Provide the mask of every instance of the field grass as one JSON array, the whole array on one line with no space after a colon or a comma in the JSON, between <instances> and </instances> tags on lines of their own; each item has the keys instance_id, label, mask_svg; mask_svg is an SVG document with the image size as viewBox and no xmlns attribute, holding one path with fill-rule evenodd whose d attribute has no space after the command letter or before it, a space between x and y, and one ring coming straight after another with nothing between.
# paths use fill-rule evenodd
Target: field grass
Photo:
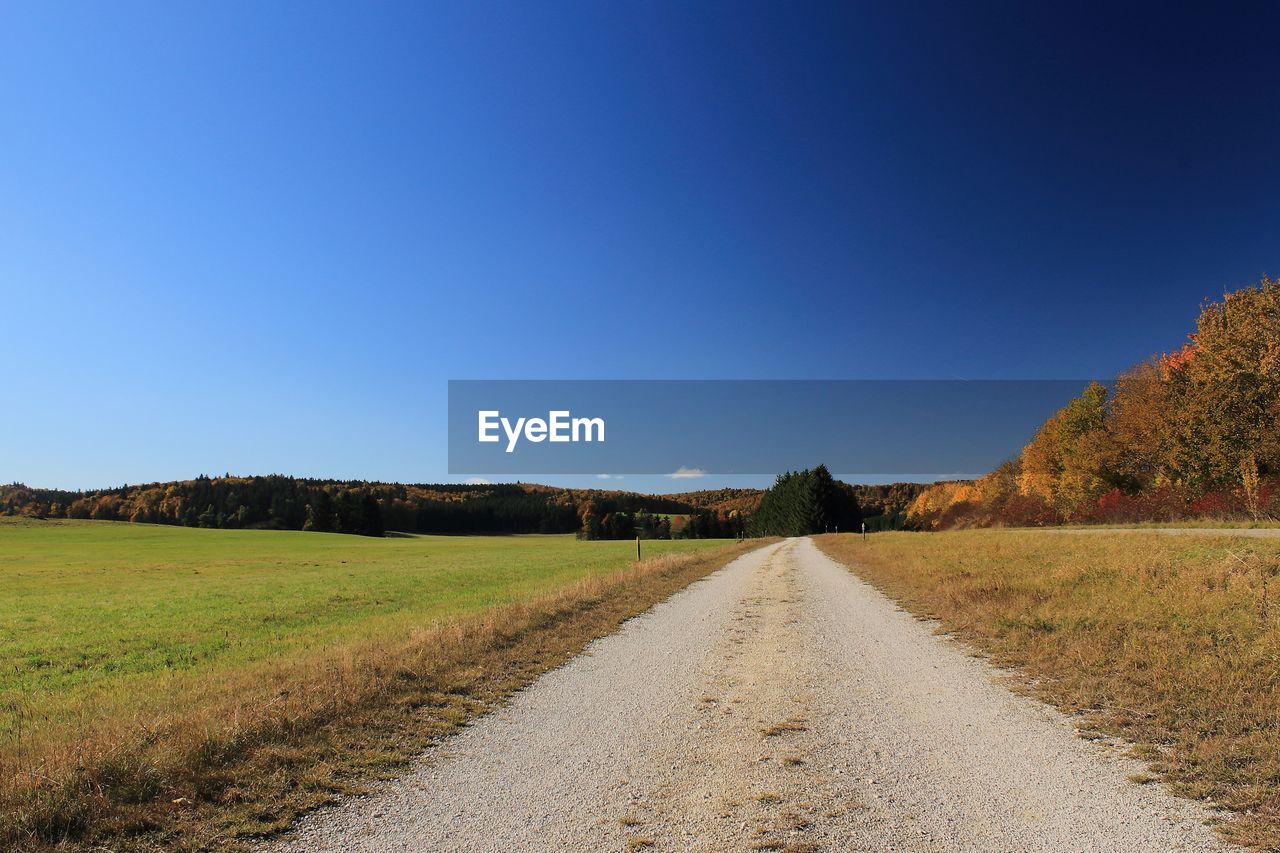
<instances>
[{"instance_id":1,"label":"field grass","mask_svg":"<svg viewBox=\"0 0 1280 853\"><path fill-rule=\"evenodd\" d=\"M819 546L918 615L939 619L940 627L978 648L999 664L1019 670L1030 690L1068 712L1078 713L1081 729L1124 737L1177 794L1207 801L1237 814L1220 828L1229 841L1280 850L1280 584L1280 541L1223 536L1175 537L1141 532L1076 536L1053 532L999 530L929 534L882 533L864 542L854 536L818 536Z\"/></svg>"},{"instance_id":2,"label":"field grass","mask_svg":"<svg viewBox=\"0 0 1280 853\"><path fill-rule=\"evenodd\" d=\"M666 595L746 548L713 541L646 541L646 562L635 563L633 542L583 542L560 536L367 538L297 532L227 531L96 522L5 520L0 520L0 717L0 843L38 846L65 839L119 845L132 835L173 846L199 847L281 825L367 771L394 763Z\"/></svg>"},{"instance_id":3,"label":"field grass","mask_svg":"<svg viewBox=\"0 0 1280 853\"><path fill-rule=\"evenodd\" d=\"M1076 525L1064 525L1056 529L1068 530L1115 529L1219 529L1224 530L1247 529L1280 529L1280 521L1270 519L1246 520L1194 519L1175 521L1154 521L1126 523L1104 523Z\"/></svg>"}]
</instances>

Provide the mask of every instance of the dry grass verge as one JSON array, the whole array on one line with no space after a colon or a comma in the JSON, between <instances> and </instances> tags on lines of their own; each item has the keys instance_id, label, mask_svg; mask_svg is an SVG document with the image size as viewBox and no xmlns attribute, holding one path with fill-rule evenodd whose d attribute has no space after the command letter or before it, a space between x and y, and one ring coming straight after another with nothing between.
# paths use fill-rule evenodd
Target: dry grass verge
<instances>
[{"instance_id":1,"label":"dry grass verge","mask_svg":"<svg viewBox=\"0 0 1280 853\"><path fill-rule=\"evenodd\" d=\"M158 684L142 710L122 719L101 708L80 726L74 740L24 741L22 748L0 758L0 846L24 850L77 846L105 849L159 848L189 850L241 845L246 839L285 828L300 814L399 766L432 742L579 652L585 644L761 543L757 541L696 553L658 557L619 571L578 581L553 594L423 629L391 646L385 642L320 649L204 683L191 677Z\"/></svg>"},{"instance_id":2,"label":"dry grass verge","mask_svg":"<svg viewBox=\"0 0 1280 853\"><path fill-rule=\"evenodd\" d=\"M1069 712L1080 713L1083 729L1122 737L1135 745L1134 752L1178 794L1212 802L1239 815L1219 827L1230 842L1280 850L1280 615L1275 578L1280 569L1280 544L1265 540L1222 537L1174 537L1137 533L1073 536L1031 531L968 531L938 534L877 534L865 543L852 536L815 536L819 546L915 613L940 620L940 630L954 633L1002 665L1018 669L1038 696Z\"/></svg>"}]
</instances>

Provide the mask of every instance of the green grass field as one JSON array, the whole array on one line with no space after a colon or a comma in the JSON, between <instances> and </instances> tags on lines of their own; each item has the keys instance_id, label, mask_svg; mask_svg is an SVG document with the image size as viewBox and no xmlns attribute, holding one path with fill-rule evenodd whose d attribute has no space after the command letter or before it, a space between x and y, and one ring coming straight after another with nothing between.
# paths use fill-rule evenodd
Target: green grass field
<instances>
[{"instance_id":1,"label":"green grass field","mask_svg":"<svg viewBox=\"0 0 1280 853\"><path fill-rule=\"evenodd\" d=\"M121 523L0 518L0 847L26 849L77 846L118 848L145 834L152 846L201 849L279 829L300 813L392 766L578 652L585 644L755 545L720 541L646 541L643 562L636 562L634 541L588 542L564 536L370 538L301 532L209 530Z\"/></svg>"},{"instance_id":2,"label":"green grass field","mask_svg":"<svg viewBox=\"0 0 1280 853\"><path fill-rule=\"evenodd\" d=\"M447 537L430 536L378 539L301 532L209 530L121 523L0 519L0 661L0 733L13 731L21 706L28 715L38 708L46 721L77 713L80 699L92 693L146 690L169 675L234 668L320 646L403 636L441 620L472 614L493 606L529 599L585 577L606 573L634 561L634 542L583 542L568 536ZM704 549L724 543L680 540L644 542L645 556Z\"/></svg>"}]
</instances>

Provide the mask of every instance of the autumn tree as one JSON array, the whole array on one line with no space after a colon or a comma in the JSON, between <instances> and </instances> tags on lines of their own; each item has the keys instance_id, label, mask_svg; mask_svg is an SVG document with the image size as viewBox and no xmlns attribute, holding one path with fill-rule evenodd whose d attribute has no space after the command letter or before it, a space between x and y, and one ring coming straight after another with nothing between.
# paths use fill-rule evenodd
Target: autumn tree
<instances>
[{"instance_id":1,"label":"autumn tree","mask_svg":"<svg viewBox=\"0 0 1280 853\"><path fill-rule=\"evenodd\" d=\"M1178 415L1186 426L1180 436L1188 477L1202 484L1240 484L1243 470L1264 474L1280 473L1280 282L1265 277L1259 285L1226 294L1221 302L1211 303L1202 308L1184 369L1180 371L1182 383Z\"/></svg>"}]
</instances>

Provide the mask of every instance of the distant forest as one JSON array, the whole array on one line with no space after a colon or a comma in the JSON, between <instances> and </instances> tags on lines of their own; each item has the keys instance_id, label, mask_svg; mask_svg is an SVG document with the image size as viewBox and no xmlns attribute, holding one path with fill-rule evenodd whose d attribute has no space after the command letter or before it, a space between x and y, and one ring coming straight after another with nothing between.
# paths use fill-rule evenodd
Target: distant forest
<instances>
[{"instance_id":1,"label":"distant forest","mask_svg":"<svg viewBox=\"0 0 1280 853\"><path fill-rule=\"evenodd\" d=\"M656 514L643 510L637 513L621 511L603 512L592 499L584 505L581 525L577 536L590 540L609 539L630 539L638 537L643 539L704 538L737 538L745 534L746 518L735 510L726 512L714 509L694 509L686 514Z\"/></svg>"},{"instance_id":2,"label":"distant forest","mask_svg":"<svg viewBox=\"0 0 1280 853\"><path fill-rule=\"evenodd\" d=\"M742 532L741 514L705 496L696 503L673 496L644 495L621 491L563 489L530 484L452 485L411 485L301 479L286 476L236 477L229 475L80 492L29 488L20 484L0 486L0 515L121 521L230 529L285 529L381 536L388 530L413 533L577 533L585 538L732 537Z\"/></svg>"},{"instance_id":3,"label":"distant forest","mask_svg":"<svg viewBox=\"0 0 1280 853\"><path fill-rule=\"evenodd\" d=\"M721 488L721 489L686 492L672 496L696 509L711 509L726 513L736 512L740 515L750 515L757 509L765 490L750 488Z\"/></svg>"},{"instance_id":4,"label":"distant forest","mask_svg":"<svg viewBox=\"0 0 1280 853\"><path fill-rule=\"evenodd\" d=\"M1225 294L1221 301L1205 303L1187 344L1177 351L1148 359L1120 376L1113 389L1094 383L1046 421L1019 454L978 480L937 484L917 496L908 510L908 524L927 529L973 526L1229 519L1280 519L1280 282L1265 277L1258 285Z\"/></svg>"},{"instance_id":5,"label":"distant forest","mask_svg":"<svg viewBox=\"0 0 1280 853\"><path fill-rule=\"evenodd\" d=\"M931 484L913 483L898 483L871 485L838 483L841 487L849 490L858 504L869 532L903 529L906 525L908 509L917 496L929 488Z\"/></svg>"},{"instance_id":6,"label":"distant forest","mask_svg":"<svg viewBox=\"0 0 1280 853\"><path fill-rule=\"evenodd\" d=\"M904 527L908 509L917 496L932 485L927 483L851 484L835 481L839 487L848 491L859 506L868 531L900 529ZM740 516L749 517L758 510L766 490L739 488L724 488L715 490L681 493L677 497L695 507L720 510L722 513L736 511Z\"/></svg>"},{"instance_id":7,"label":"distant forest","mask_svg":"<svg viewBox=\"0 0 1280 853\"><path fill-rule=\"evenodd\" d=\"M410 533L473 534L574 533L585 539L674 538L735 538L750 533L749 519L758 512L768 490L729 488L664 495L647 495L617 490L569 489L532 484L401 484L303 479L280 475L240 477L229 475L86 491L39 489L20 484L0 485L0 515L121 521L226 529L285 529L381 536L388 530ZM909 506L928 484L851 485L832 480L833 486L849 499L840 505L857 507L869 530L901 529ZM835 514L832 522L852 531L844 515Z\"/></svg>"}]
</instances>

